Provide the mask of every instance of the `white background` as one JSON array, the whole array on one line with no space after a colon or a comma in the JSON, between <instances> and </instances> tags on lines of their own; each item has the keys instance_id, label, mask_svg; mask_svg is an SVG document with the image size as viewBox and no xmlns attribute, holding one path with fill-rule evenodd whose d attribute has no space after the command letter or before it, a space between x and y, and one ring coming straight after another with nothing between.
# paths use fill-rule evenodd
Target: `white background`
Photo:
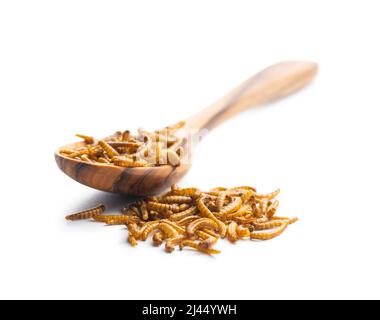
<instances>
[{"instance_id":1,"label":"white background","mask_svg":"<svg viewBox=\"0 0 380 320\"><path fill-rule=\"evenodd\" d=\"M378 1L76 1L2 1L0 5L0 87L1 143L0 298L94 298L139 299L146 298L177 299L352 298L380 298L379 139L379 84L380 58L379 35L380 25ZM217 186L252 185L265 193L281 187L280 215L297 216L301 219L280 237L268 242L241 242L233 246L224 240L217 245L223 253L213 258L187 250L169 255L147 243L131 248L126 242L126 231L119 227L108 227L90 222L66 223L65 214L103 202L112 210L118 210L126 200L122 197L99 192L78 184L59 171L54 162L53 153L58 146L74 141L76 132L87 133L100 137L119 129L143 127L154 129L185 118L211 103L247 77L272 63L290 59L310 60L320 63L320 72L314 84L295 96L264 108L249 111L217 128L199 145L193 168L181 185L207 189Z\"/></svg>"}]
</instances>

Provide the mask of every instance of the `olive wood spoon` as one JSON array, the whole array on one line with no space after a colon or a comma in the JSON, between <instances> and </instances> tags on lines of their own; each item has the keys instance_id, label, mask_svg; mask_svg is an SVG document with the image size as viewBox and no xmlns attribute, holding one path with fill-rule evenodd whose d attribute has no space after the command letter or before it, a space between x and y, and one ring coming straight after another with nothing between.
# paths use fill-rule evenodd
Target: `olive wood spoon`
<instances>
[{"instance_id":1,"label":"olive wood spoon","mask_svg":"<svg viewBox=\"0 0 380 320\"><path fill-rule=\"evenodd\" d=\"M201 137L221 123L236 114L247 109L248 107L262 105L286 96L295 92L309 84L316 74L318 69L317 64L311 62L293 61L288 61L273 65L250 78L234 89L221 99L188 119L181 133L182 136L187 136L184 140L187 144L186 148L187 152L185 161L181 161L180 165L176 167L166 165L151 167L142 167L128 168L98 163L91 163L69 158L59 153L60 148L75 148L85 146L85 142L79 142L61 147L55 152L55 157L58 167L66 174L78 182L93 188L104 191L137 196L143 196L157 194L165 190L178 181L187 173L191 166L192 153L194 142L201 139L191 139L201 131ZM190 147L189 138L193 142Z\"/></svg>"}]
</instances>

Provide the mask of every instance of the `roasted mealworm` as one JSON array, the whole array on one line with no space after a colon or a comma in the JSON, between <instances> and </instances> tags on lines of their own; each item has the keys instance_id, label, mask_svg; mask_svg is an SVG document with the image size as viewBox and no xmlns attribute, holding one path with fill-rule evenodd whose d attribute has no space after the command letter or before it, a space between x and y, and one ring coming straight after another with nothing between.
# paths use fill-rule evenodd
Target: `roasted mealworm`
<instances>
[{"instance_id":1,"label":"roasted mealworm","mask_svg":"<svg viewBox=\"0 0 380 320\"><path fill-rule=\"evenodd\" d=\"M111 162L107 159L103 157L100 157L96 160L101 163L110 164Z\"/></svg>"},{"instance_id":2,"label":"roasted mealworm","mask_svg":"<svg viewBox=\"0 0 380 320\"><path fill-rule=\"evenodd\" d=\"M262 199L260 200L259 200L258 204L258 208L257 213L256 211L258 217L261 217L266 215L267 207L268 207L268 203L267 199Z\"/></svg>"},{"instance_id":3,"label":"roasted mealworm","mask_svg":"<svg viewBox=\"0 0 380 320\"><path fill-rule=\"evenodd\" d=\"M207 233L202 230L197 230L195 233L196 236L197 237L202 240L206 240L210 238L211 237L210 234ZM196 237L194 237L195 236L191 237L188 239L192 239Z\"/></svg>"},{"instance_id":4,"label":"roasted mealworm","mask_svg":"<svg viewBox=\"0 0 380 320\"><path fill-rule=\"evenodd\" d=\"M224 205L224 204L226 197L227 193L222 191L222 192L219 193L216 203L216 209L219 211L221 211Z\"/></svg>"},{"instance_id":5,"label":"roasted mealworm","mask_svg":"<svg viewBox=\"0 0 380 320\"><path fill-rule=\"evenodd\" d=\"M280 189L278 189L273 192L268 194L256 194L256 197L259 199L264 199L271 200L275 198L280 192Z\"/></svg>"},{"instance_id":6,"label":"roasted mealworm","mask_svg":"<svg viewBox=\"0 0 380 320\"><path fill-rule=\"evenodd\" d=\"M242 204L243 203L244 203L248 201L255 195L255 191L251 190L246 190L241 197Z\"/></svg>"},{"instance_id":7,"label":"roasted mealworm","mask_svg":"<svg viewBox=\"0 0 380 320\"><path fill-rule=\"evenodd\" d=\"M173 212L174 213L178 213L179 211L179 206L175 204L169 204L156 202L148 201L147 203L147 207L152 210L154 210L161 213L167 213L169 210Z\"/></svg>"},{"instance_id":8,"label":"roasted mealworm","mask_svg":"<svg viewBox=\"0 0 380 320\"><path fill-rule=\"evenodd\" d=\"M238 227L237 223L233 221L228 225L227 234L227 238L232 242L236 242L238 239L239 238L237 232L237 227Z\"/></svg>"},{"instance_id":9,"label":"roasted mealworm","mask_svg":"<svg viewBox=\"0 0 380 320\"><path fill-rule=\"evenodd\" d=\"M184 226L188 225L191 222L195 220L200 219L200 217L198 216L193 215L185 217L180 220L177 220L176 223L181 226L184 225Z\"/></svg>"},{"instance_id":10,"label":"roasted mealworm","mask_svg":"<svg viewBox=\"0 0 380 320\"><path fill-rule=\"evenodd\" d=\"M62 154L71 154L75 151L74 150L66 148L63 148L58 151Z\"/></svg>"},{"instance_id":11,"label":"roasted mealworm","mask_svg":"<svg viewBox=\"0 0 380 320\"><path fill-rule=\"evenodd\" d=\"M181 203L183 204L179 204L179 209L180 213L182 211L184 211L190 208L190 205L185 203Z\"/></svg>"},{"instance_id":12,"label":"roasted mealworm","mask_svg":"<svg viewBox=\"0 0 380 320\"><path fill-rule=\"evenodd\" d=\"M241 207L242 203L242 199L239 197L232 197L232 199L230 203L226 206L222 208L219 212L223 217L225 217L229 214L236 211Z\"/></svg>"},{"instance_id":13,"label":"roasted mealworm","mask_svg":"<svg viewBox=\"0 0 380 320\"><path fill-rule=\"evenodd\" d=\"M251 190L255 192L256 194L256 189L250 186L239 186L235 187L228 189L229 192L239 190Z\"/></svg>"},{"instance_id":14,"label":"roasted mealworm","mask_svg":"<svg viewBox=\"0 0 380 320\"><path fill-rule=\"evenodd\" d=\"M298 221L299 219L297 217L293 217L295 218L288 219L288 225L290 225Z\"/></svg>"},{"instance_id":15,"label":"roasted mealworm","mask_svg":"<svg viewBox=\"0 0 380 320\"><path fill-rule=\"evenodd\" d=\"M204 196L202 196L197 200L198 208L200 211L201 216L208 218L216 222L218 226L219 232L220 233L222 238L224 238L226 234L227 230L227 228L225 224L220 220L216 218L214 214L210 211L204 203Z\"/></svg>"},{"instance_id":16,"label":"roasted mealworm","mask_svg":"<svg viewBox=\"0 0 380 320\"><path fill-rule=\"evenodd\" d=\"M111 147L116 148L124 148L129 149L129 148L133 150L137 150L137 148L141 146L142 143L141 142L127 141L109 141L107 142Z\"/></svg>"},{"instance_id":17,"label":"roasted mealworm","mask_svg":"<svg viewBox=\"0 0 380 320\"><path fill-rule=\"evenodd\" d=\"M184 188L182 189L176 189L172 190L173 195L188 196L192 197L193 198L198 198L201 194L202 192L197 188Z\"/></svg>"},{"instance_id":18,"label":"roasted mealworm","mask_svg":"<svg viewBox=\"0 0 380 320\"><path fill-rule=\"evenodd\" d=\"M91 145L87 145L88 154L91 156L96 158L97 157L102 156L103 152L104 152L102 148L99 145L95 146Z\"/></svg>"},{"instance_id":19,"label":"roasted mealworm","mask_svg":"<svg viewBox=\"0 0 380 320\"><path fill-rule=\"evenodd\" d=\"M257 221L257 218L255 217L248 218L242 217L234 217L233 220L240 224L247 225L252 223L253 222Z\"/></svg>"},{"instance_id":20,"label":"roasted mealworm","mask_svg":"<svg viewBox=\"0 0 380 320\"><path fill-rule=\"evenodd\" d=\"M81 159L82 160L86 162L93 162L88 158L90 157L86 154L84 154L80 157Z\"/></svg>"},{"instance_id":21,"label":"roasted mealworm","mask_svg":"<svg viewBox=\"0 0 380 320\"><path fill-rule=\"evenodd\" d=\"M129 141L130 137L130 135L131 135L129 130L125 130L122 134L122 141L125 142Z\"/></svg>"},{"instance_id":22,"label":"roasted mealworm","mask_svg":"<svg viewBox=\"0 0 380 320\"><path fill-rule=\"evenodd\" d=\"M251 224L254 226L255 230L266 230L271 229L282 226L284 222L285 221L279 220L275 220L266 222L262 223L258 223L254 222Z\"/></svg>"},{"instance_id":23,"label":"roasted mealworm","mask_svg":"<svg viewBox=\"0 0 380 320\"><path fill-rule=\"evenodd\" d=\"M112 161L115 165L123 167L132 167L136 166L135 163L135 162L132 158L124 156L114 156L112 159Z\"/></svg>"},{"instance_id":24,"label":"roasted mealworm","mask_svg":"<svg viewBox=\"0 0 380 320\"><path fill-rule=\"evenodd\" d=\"M113 139L117 141L121 141L122 136L122 132L120 131L116 131L113 135Z\"/></svg>"},{"instance_id":25,"label":"roasted mealworm","mask_svg":"<svg viewBox=\"0 0 380 320\"><path fill-rule=\"evenodd\" d=\"M214 231L210 229L204 228L203 230L202 228L202 232L203 232L215 238L219 238L219 235Z\"/></svg>"},{"instance_id":26,"label":"roasted mealworm","mask_svg":"<svg viewBox=\"0 0 380 320\"><path fill-rule=\"evenodd\" d=\"M268 222L268 218L265 216L258 218L253 218L253 222L258 223L264 223Z\"/></svg>"},{"instance_id":27,"label":"roasted mealworm","mask_svg":"<svg viewBox=\"0 0 380 320\"><path fill-rule=\"evenodd\" d=\"M112 157L119 156L119 153L105 141L100 139L99 144L101 146L108 156L112 158Z\"/></svg>"},{"instance_id":28,"label":"roasted mealworm","mask_svg":"<svg viewBox=\"0 0 380 320\"><path fill-rule=\"evenodd\" d=\"M129 223L126 225L129 233L130 234L137 239L139 239L140 235L140 229L139 231L138 227L136 223Z\"/></svg>"},{"instance_id":29,"label":"roasted mealworm","mask_svg":"<svg viewBox=\"0 0 380 320\"><path fill-rule=\"evenodd\" d=\"M142 159L138 160L133 161L131 165L129 166L132 167L144 167L149 166L149 164L146 160Z\"/></svg>"},{"instance_id":30,"label":"roasted mealworm","mask_svg":"<svg viewBox=\"0 0 380 320\"><path fill-rule=\"evenodd\" d=\"M147 220L149 219L149 214L146 203L144 201L140 206L141 209L142 219L146 221Z\"/></svg>"},{"instance_id":31,"label":"roasted mealworm","mask_svg":"<svg viewBox=\"0 0 380 320\"><path fill-rule=\"evenodd\" d=\"M160 223L159 221L150 221L152 222L147 222L142 228L140 231L140 238L143 242L144 241L148 238L149 234L157 228Z\"/></svg>"},{"instance_id":32,"label":"roasted mealworm","mask_svg":"<svg viewBox=\"0 0 380 320\"><path fill-rule=\"evenodd\" d=\"M221 191L209 191L207 192L203 192L202 194L207 196L207 197L211 199L216 200Z\"/></svg>"},{"instance_id":33,"label":"roasted mealworm","mask_svg":"<svg viewBox=\"0 0 380 320\"><path fill-rule=\"evenodd\" d=\"M92 217L95 221L99 222L103 222L109 225L122 225L134 222L138 222L138 217L129 215L105 215L97 214Z\"/></svg>"},{"instance_id":34,"label":"roasted mealworm","mask_svg":"<svg viewBox=\"0 0 380 320\"><path fill-rule=\"evenodd\" d=\"M241 206L237 211L227 214L227 219L233 219L233 218L241 216L252 213L252 207L250 205L246 204L245 204Z\"/></svg>"},{"instance_id":35,"label":"roasted mealworm","mask_svg":"<svg viewBox=\"0 0 380 320\"><path fill-rule=\"evenodd\" d=\"M162 231L159 231L155 232L152 238L153 244L155 246L159 246L163 243L164 237L164 236Z\"/></svg>"},{"instance_id":36,"label":"roasted mealworm","mask_svg":"<svg viewBox=\"0 0 380 320\"><path fill-rule=\"evenodd\" d=\"M102 204L101 204L97 206L86 210L66 216L66 219L72 221L78 220L89 219L97 215L98 215L102 214L105 210L105 206Z\"/></svg>"},{"instance_id":37,"label":"roasted mealworm","mask_svg":"<svg viewBox=\"0 0 380 320\"><path fill-rule=\"evenodd\" d=\"M174 195L170 196L165 196L159 199L159 202L166 203L184 204L190 203L194 200L189 196L179 196Z\"/></svg>"},{"instance_id":38,"label":"roasted mealworm","mask_svg":"<svg viewBox=\"0 0 380 320\"><path fill-rule=\"evenodd\" d=\"M163 219L162 221L161 219L161 222L169 225L173 228L180 234L184 234L186 232L185 228L179 225L178 224L178 223L171 221L167 219Z\"/></svg>"},{"instance_id":39,"label":"roasted mealworm","mask_svg":"<svg viewBox=\"0 0 380 320\"><path fill-rule=\"evenodd\" d=\"M80 134L76 134L76 136L84 140L85 142L85 143L89 144L93 144L95 141L95 139L93 137L85 135Z\"/></svg>"},{"instance_id":40,"label":"roasted mealworm","mask_svg":"<svg viewBox=\"0 0 380 320\"><path fill-rule=\"evenodd\" d=\"M193 206L195 207L190 207L190 208L184 211L179 212L171 215L170 218L170 220L175 221L181 220L186 217L191 216L198 210L197 207Z\"/></svg>"},{"instance_id":41,"label":"roasted mealworm","mask_svg":"<svg viewBox=\"0 0 380 320\"><path fill-rule=\"evenodd\" d=\"M281 221L281 226L274 230L275 231L267 232L258 232L254 231L250 233L250 239L257 240L267 240L272 239L278 236L287 228L288 224L287 222L283 221Z\"/></svg>"},{"instance_id":42,"label":"roasted mealworm","mask_svg":"<svg viewBox=\"0 0 380 320\"><path fill-rule=\"evenodd\" d=\"M237 234L240 239L247 238L251 237L250 236L250 232L249 228L242 225L238 225L237 229L236 230Z\"/></svg>"},{"instance_id":43,"label":"roasted mealworm","mask_svg":"<svg viewBox=\"0 0 380 320\"><path fill-rule=\"evenodd\" d=\"M296 217L292 218L282 217L273 217L271 218L272 222L274 220L282 220L286 221L289 225L294 223L298 221L298 218Z\"/></svg>"},{"instance_id":44,"label":"roasted mealworm","mask_svg":"<svg viewBox=\"0 0 380 320\"><path fill-rule=\"evenodd\" d=\"M198 229L205 228L217 229L218 228L218 224L215 221L208 218L202 218L192 222L188 225L186 229L187 233L190 237L194 235L194 234Z\"/></svg>"},{"instance_id":45,"label":"roasted mealworm","mask_svg":"<svg viewBox=\"0 0 380 320\"><path fill-rule=\"evenodd\" d=\"M195 241L191 240L184 240L180 242L180 247L181 251L184 247L190 247L202 252L209 254L219 254L220 252L220 251L213 249L209 248L205 248L199 245L199 243Z\"/></svg>"},{"instance_id":46,"label":"roasted mealworm","mask_svg":"<svg viewBox=\"0 0 380 320\"><path fill-rule=\"evenodd\" d=\"M82 156L84 154L88 154L89 152L87 148L83 149L77 150L70 154L69 155L70 158L74 158Z\"/></svg>"},{"instance_id":47,"label":"roasted mealworm","mask_svg":"<svg viewBox=\"0 0 380 320\"><path fill-rule=\"evenodd\" d=\"M128 241L131 245L132 246L134 247L138 245L136 238L132 235L128 235Z\"/></svg>"},{"instance_id":48,"label":"roasted mealworm","mask_svg":"<svg viewBox=\"0 0 380 320\"><path fill-rule=\"evenodd\" d=\"M165 251L169 253L173 252L175 250L175 246L179 244L183 241L183 237L181 236L177 236L179 237L168 239L165 244Z\"/></svg>"},{"instance_id":49,"label":"roasted mealworm","mask_svg":"<svg viewBox=\"0 0 380 320\"><path fill-rule=\"evenodd\" d=\"M277 200L273 202L268 208L266 214L268 218L270 218L274 216L275 215L279 205L279 201Z\"/></svg>"},{"instance_id":50,"label":"roasted mealworm","mask_svg":"<svg viewBox=\"0 0 380 320\"><path fill-rule=\"evenodd\" d=\"M219 239L211 236L207 237L209 238L204 239L199 242L199 247L203 249L209 249L215 245L218 240Z\"/></svg>"},{"instance_id":51,"label":"roasted mealworm","mask_svg":"<svg viewBox=\"0 0 380 320\"><path fill-rule=\"evenodd\" d=\"M179 236L179 234L177 230L173 226L168 223L162 222L160 222L158 226L159 230L160 228L164 234L169 238L175 238Z\"/></svg>"}]
</instances>

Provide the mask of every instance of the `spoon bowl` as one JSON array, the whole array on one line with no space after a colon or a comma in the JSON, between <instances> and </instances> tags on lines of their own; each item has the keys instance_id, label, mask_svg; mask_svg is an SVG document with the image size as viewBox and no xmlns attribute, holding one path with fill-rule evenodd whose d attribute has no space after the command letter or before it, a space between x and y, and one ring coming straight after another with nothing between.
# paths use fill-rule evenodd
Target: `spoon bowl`
<instances>
[{"instance_id":1,"label":"spoon bowl","mask_svg":"<svg viewBox=\"0 0 380 320\"><path fill-rule=\"evenodd\" d=\"M238 113L243 111L249 107L265 104L286 96L301 89L311 82L317 72L318 66L313 62L289 61L274 65L262 71L244 82L218 101L186 120L182 134L187 137L185 142L202 130L202 137L218 125ZM63 172L73 179L87 186L103 191L138 196L144 196L157 194L167 189L173 184L179 181L190 169L193 148L185 148L187 153L186 161L182 161L179 166L164 165L151 167L138 167L128 168L107 164L86 162L70 158L60 153L60 149L75 149L86 145L83 141L60 147L55 153L56 163ZM201 139L190 139L197 142Z\"/></svg>"},{"instance_id":2,"label":"spoon bowl","mask_svg":"<svg viewBox=\"0 0 380 320\"><path fill-rule=\"evenodd\" d=\"M63 172L73 179L85 185L102 191L139 196L144 195L144 196L157 194L162 192L181 179L187 173L190 168L190 163L182 163L176 167L166 165L151 167L138 167L128 168L116 166L109 164L85 162L67 157L59 153L59 149L68 148L73 149L87 145L83 142L79 142L70 144L58 149L55 153L55 159L58 166Z\"/></svg>"}]
</instances>

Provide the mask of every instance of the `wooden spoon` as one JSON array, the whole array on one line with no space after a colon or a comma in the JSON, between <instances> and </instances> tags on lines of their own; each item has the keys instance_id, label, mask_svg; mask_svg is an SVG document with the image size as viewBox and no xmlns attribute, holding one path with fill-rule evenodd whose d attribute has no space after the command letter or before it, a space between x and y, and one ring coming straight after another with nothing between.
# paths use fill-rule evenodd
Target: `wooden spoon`
<instances>
[{"instance_id":1,"label":"wooden spoon","mask_svg":"<svg viewBox=\"0 0 380 320\"><path fill-rule=\"evenodd\" d=\"M202 129L202 136L227 119L251 106L256 106L271 102L297 91L311 82L318 70L317 64L309 62L291 61L273 65L250 78L234 89L220 100L186 120L186 124L182 133L187 136L186 142L197 133L197 129ZM112 165L84 162L66 157L58 152L62 148L75 148L85 146L84 142L78 142L62 147L56 151L55 156L58 167L66 174L78 182L93 188L109 192L141 196L157 194L163 191L181 179L190 169L192 152L187 155L188 161L184 161L177 167L166 165L151 167L123 168Z\"/></svg>"}]
</instances>

